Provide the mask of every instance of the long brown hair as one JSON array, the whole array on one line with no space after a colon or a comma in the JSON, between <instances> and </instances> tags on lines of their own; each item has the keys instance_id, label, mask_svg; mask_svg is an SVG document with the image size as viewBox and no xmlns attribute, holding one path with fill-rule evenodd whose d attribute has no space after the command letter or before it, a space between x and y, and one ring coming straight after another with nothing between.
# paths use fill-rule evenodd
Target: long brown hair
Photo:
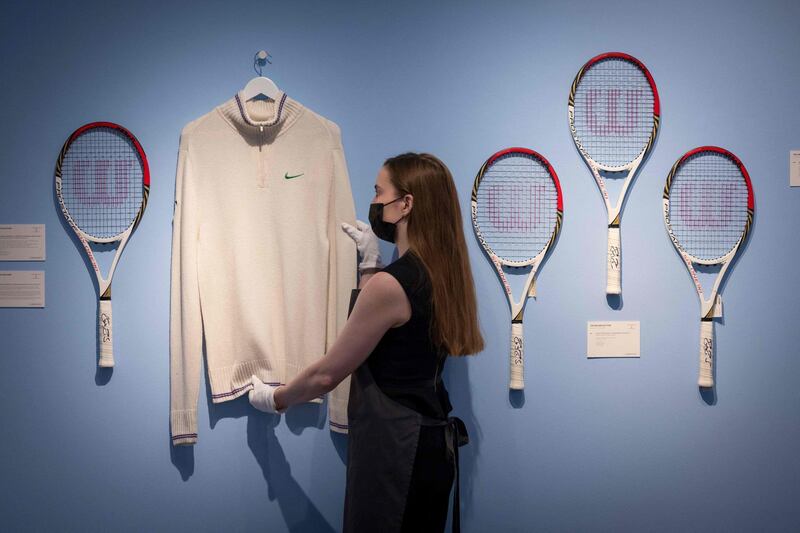
<instances>
[{"instance_id":1,"label":"long brown hair","mask_svg":"<svg viewBox=\"0 0 800 533\"><path fill-rule=\"evenodd\" d=\"M456 189L449 169L435 156L425 153L406 153L387 159L384 163L394 187L402 194L411 194L414 199L413 208L407 217L409 248L420 259L427 271L431 282L433 310L432 335L435 342L451 355L464 355L477 353L483 350L484 342L479 329L475 291L463 229L461 212Z\"/></svg>"}]
</instances>

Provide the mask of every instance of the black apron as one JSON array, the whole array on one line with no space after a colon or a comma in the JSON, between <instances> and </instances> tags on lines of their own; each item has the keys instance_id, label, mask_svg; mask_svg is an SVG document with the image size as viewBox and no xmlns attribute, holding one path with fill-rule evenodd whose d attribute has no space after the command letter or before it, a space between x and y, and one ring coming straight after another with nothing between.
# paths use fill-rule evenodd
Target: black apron
<instances>
[{"instance_id":1,"label":"black apron","mask_svg":"<svg viewBox=\"0 0 800 533\"><path fill-rule=\"evenodd\" d=\"M352 374L349 402L349 441L346 491L343 529L345 533L379 532L384 533L400 533L415 460L421 426L444 426L449 458L453 465L455 474L454 481L453 532L460 532L460 504L458 462L458 447L469 442L464 422L455 417L440 420L424 416L388 397L377 385L366 362Z\"/></svg>"}]
</instances>

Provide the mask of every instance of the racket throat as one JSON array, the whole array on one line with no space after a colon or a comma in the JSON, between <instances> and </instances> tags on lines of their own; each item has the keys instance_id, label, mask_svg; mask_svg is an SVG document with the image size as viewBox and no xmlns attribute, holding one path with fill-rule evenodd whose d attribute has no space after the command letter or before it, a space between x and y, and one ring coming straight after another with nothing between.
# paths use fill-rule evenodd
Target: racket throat
<instances>
[{"instance_id":1,"label":"racket throat","mask_svg":"<svg viewBox=\"0 0 800 533\"><path fill-rule=\"evenodd\" d=\"M701 306L701 321L712 321L716 318L720 318L723 316L722 299L716 292L711 299L702 301Z\"/></svg>"}]
</instances>

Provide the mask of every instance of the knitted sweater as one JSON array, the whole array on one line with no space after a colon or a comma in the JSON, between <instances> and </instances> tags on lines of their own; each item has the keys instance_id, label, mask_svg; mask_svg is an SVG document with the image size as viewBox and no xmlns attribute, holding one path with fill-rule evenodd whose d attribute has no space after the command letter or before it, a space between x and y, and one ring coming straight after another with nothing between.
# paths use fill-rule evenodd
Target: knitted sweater
<instances>
[{"instance_id":1,"label":"knitted sweater","mask_svg":"<svg viewBox=\"0 0 800 533\"><path fill-rule=\"evenodd\" d=\"M183 128L177 166L172 248L170 335L171 435L173 444L194 444L197 440L197 405L205 339L206 365L213 403L229 401L249 392L253 373L268 384L283 384L327 352L346 321L350 292L356 285L356 245L341 229L341 222L355 223L355 210L338 126L284 95L276 100L243 101L241 93ZM333 431L346 432L349 378L328 396L329 420Z\"/></svg>"}]
</instances>

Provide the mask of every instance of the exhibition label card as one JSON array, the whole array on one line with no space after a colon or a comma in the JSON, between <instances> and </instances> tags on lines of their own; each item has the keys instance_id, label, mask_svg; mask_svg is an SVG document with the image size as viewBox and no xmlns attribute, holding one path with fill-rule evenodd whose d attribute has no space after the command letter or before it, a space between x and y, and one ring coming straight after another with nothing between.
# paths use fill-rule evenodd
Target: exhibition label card
<instances>
[{"instance_id":1,"label":"exhibition label card","mask_svg":"<svg viewBox=\"0 0 800 533\"><path fill-rule=\"evenodd\" d=\"M0 271L0 307L24 307L26 308L35 307L45 308L45 275L44 271Z\"/></svg>"},{"instance_id":2,"label":"exhibition label card","mask_svg":"<svg viewBox=\"0 0 800 533\"><path fill-rule=\"evenodd\" d=\"M587 358L621 357L625 358L640 357L640 321L589 321L587 325Z\"/></svg>"},{"instance_id":3,"label":"exhibition label card","mask_svg":"<svg viewBox=\"0 0 800 533\"><path fill-rule=\"evenodd\" d=\"M45 260L45 224L7 224L5 225L0 225L0 261L41 261Z\"/></svg>"},{"instance_id":4,"label":"exhibition label card","mask_svg":"<svg viewBox=\"0 0 800 533\"><path fill-rule=\"evenodd\" d=\"M789 163L790 167L790 186L800 186L800 150L791 150L790 153Z\"/></svg>"}]
</instances>

